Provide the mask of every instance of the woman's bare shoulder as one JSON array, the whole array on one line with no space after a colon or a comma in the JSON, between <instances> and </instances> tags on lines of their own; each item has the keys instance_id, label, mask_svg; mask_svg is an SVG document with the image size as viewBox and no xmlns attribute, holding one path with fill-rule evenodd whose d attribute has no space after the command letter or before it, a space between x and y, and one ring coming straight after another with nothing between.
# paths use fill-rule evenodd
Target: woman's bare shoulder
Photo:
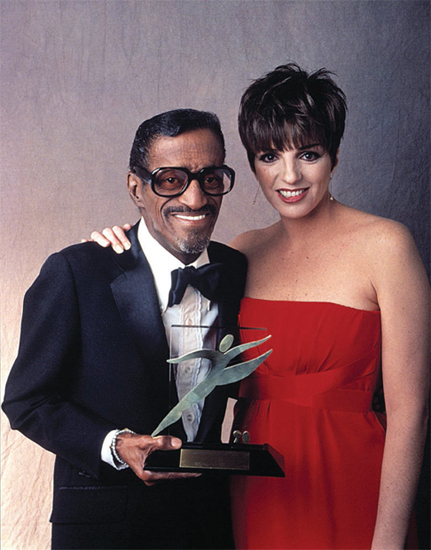
<instances>
[{"instance_id":1,"label":"woman's bare shoulder","mask_svg":"<svg viewBox=\"0 0 431 550\"><path fill-rule=\"evenodd\" d=\"M276 224L269 227L248 231L241 234L234 238L230 244L230 246L242 252L247 256L249 256L254 252L260 249L271 237L274 233L275 227Z\"/></svg>"},{"instance_id":2,"label":"woman's bare shoulder","mask_svg":"<svg viewBox=\"0 0 431 550\"><path fill-rule=\"evenodd\" d=\"M368 257L370 259L377 270L384 270L391 266L393 270L394 263L407 262L417 262L419 257L416 245L412 236L408 228L400 222L368 213L353 209L349 209L347 212L348 218L347 218L345 235L349 237L355 248L361 252L361 257Z\"/></svg>"},{"instance_id":3,"label":"woman's bare shoulder","mask_svg":"<svg viewBox=\"0 0 431 550\"><path fill-rule=\"evenodd\" d=\"M406 226L399 222L394 220L365 212L352 208L346 208L343 215L345 220L346 230L355 234L359 242L366 240L369 245L373 245L377 247L384 245L389 247L402 245L408 245L412 243L412 238L410 232Z\"/></svg>"}]
</instances>

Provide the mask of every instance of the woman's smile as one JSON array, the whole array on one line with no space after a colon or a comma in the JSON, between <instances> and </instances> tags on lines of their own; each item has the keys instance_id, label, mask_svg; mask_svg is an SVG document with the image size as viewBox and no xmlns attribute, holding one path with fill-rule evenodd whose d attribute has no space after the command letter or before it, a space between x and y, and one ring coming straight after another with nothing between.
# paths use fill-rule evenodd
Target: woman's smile
<instances>
[{"instance_id":1,"label":"woman's smile","mask_svg":"<svg viewBox=\"0 0 431 550\"><path fill-rule=\"evenodd\" d=\"M282 196L282 200L289 203L297 202L301 200L305 196L308 191L309 188L302 188L304 189L300 189L292 191L283 189L278 190L278 193Z\"/></svg>"}]
</instances>

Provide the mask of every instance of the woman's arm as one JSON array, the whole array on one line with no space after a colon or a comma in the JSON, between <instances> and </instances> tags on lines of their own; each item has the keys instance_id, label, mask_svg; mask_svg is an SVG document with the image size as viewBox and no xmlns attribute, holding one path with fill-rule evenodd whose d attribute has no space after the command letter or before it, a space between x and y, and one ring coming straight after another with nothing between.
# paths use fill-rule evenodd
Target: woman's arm
<instances>
[{"instance_id":1,"label":"woman's arm","mask_svg":"<svg viewBox=\"0 0 431 550\"><path fill-rule=\"evenodd\" d=\"M430 293L426 273L413 240L407 230L398 224L388 224L376 238L376 247L373 251L375 273L373 277L382 319L382 369L387 418L387 432L383 460L377 517L372 546L373 550L403 549L412 513L417 485L420 473L427 427L429 387L430 314Z\"/></svg>"}]
</instances>

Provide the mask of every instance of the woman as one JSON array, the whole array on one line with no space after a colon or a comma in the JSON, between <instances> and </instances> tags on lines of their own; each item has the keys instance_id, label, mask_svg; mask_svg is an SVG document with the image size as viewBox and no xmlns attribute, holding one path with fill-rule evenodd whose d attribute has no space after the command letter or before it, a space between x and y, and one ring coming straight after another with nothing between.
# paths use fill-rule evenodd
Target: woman
<instances>
[{"instance_id":1,"label":"woman","mask_svg":"<svg viewBox=\"0 0 431 550\"><path fill-rule=\"evenodd\" d=\"M279 67L251 84L242 97L239 116L239 130L252 170L267 200L278 212L280 220L272 226L239 235L231 245L246 254L249 264L246 292L239 319L243 326L266 326L271 336L272 355L252 376L242 382L234 420L235 428L250 432L250 443L269 443L283 455L286 478L237 477L232 480L233 521L237 548L404 549L420 469L427 424L429 329L429 289L425 271L409 232L401 224L347 207L330 196L330 182L338 161L338 148L343 134L346 108L344 95L324 69L309 75L294 63ZM372 408L372 401L383 383L387 415L378 415Z\"/></svg>"},{"instance_id":2,"label":"woman","mask_svg":"<svg viewBox=\"0 0 431 550\"><path fill-rule=\"evenodd\" d=\"M344 95L324 70L308 75L296 65L286 65L254 82L242 97L239 118L239 132L252 169L268 201L279 212L280 220L270 227L241 235L231 244L246 254L249 264L246 294L242 304L241 324L248 326L264 325L272 335L273 354L256 374L242 383L236 414L237 427L248 430L254 443L268 442L284 454L286 479L239 478L233 481L232 496L238 548L403 548L412 509L426 431L428 383L429 319L429 293L426 275L415 246L407 230L400 224L355 210L333 200L328 187L338 160L338 148L344 130L345 110ZM373 396L380 384L382 375L387 415L387 433L372 409Z\"/></svg>"}]
</instances>

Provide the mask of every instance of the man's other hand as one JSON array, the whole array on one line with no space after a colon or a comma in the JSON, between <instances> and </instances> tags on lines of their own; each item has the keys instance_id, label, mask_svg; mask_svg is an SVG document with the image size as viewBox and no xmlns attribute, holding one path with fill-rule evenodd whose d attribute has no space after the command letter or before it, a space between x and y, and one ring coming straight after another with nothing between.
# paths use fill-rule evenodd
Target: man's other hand
<instances>
[{"instance_id":1,"label":"man's other hand","mask_svg":"<svg viewBox=\"0 0 431 550\"><path fill-rule=\"evenodd\" d=\"M169 472L165 473L143 470L148 456L153 452L157 450L165 451L176 450L180 448L182 444L181 440L175 437L169 436L159 436L154 438L148 435L143 435L126 433L122 433L117 437L116 446L116 450L123 461L127 463L134 472L145 484L150 486L159 481L168 480L172 480L199 476L201 474L189 473Z\"/></svg>"}]
</instances>

